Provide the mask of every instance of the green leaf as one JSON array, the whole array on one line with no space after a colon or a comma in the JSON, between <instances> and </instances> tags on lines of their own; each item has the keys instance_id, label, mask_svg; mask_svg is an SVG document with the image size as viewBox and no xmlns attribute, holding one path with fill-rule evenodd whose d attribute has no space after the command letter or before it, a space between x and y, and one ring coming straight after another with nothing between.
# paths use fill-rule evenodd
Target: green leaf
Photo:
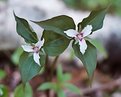
<instances>
[{"instance_id":1,"label":"green leaf","mask_svg":"<svg viewBox=\"0 0 121 97\"><path fill-rule=\"evenodd\" d=\"M57 72L57 78L59 82L62 82L63 80L63 73L62 66L60 65L58 65Z\"/></svg>"},{"instance_id":2,"label":"green leaf","mask_svg":"<svg viewBox=\"0 0 121 97\"><path fill-rule=\"evenodd\" d=\"M59 82L63 84L64 83L67 81L69 81L71 79L71 75L67 73L65 74L63 74L62 66L60 65L58 65L57 72L57 78Z\"/></svg>"},{"instance_id":3,"label":"green leaf","mask_svg":"<svg viewBox=\"0 0 121 97\"><path fill-rule=\"evenodd\" d=\"M74 85L69 83L65 83L64 86L72 92L79 94L81 94L80 89Z\"/></svg>"},{"instance_id":4,"label":"green leaf","mask_svg":"<svg viewBox=\"0 0 121 97\"><path fill-rule=\"evenodd\" d=\"M43 36L45 40L44 47L43 47L46 53L50 56L57 56L64 52L64 51L68 46L70 42L70 40L63 36L58 34L51 31L44 31L43 34L44 32Z\"/></svg>"},{"instance_id":5,"label":"green leaf","mask_svg":"<svg viewBox=\"0 0 121 97\"><path fill-rule=\"evenodd\" d=\"M71 79L71 75L67 73L65 74L63 74L62 66L60 65L58 65L57 72L57 78L59 82L64 83L67 81L69 81Z\"/></svg>"},{"instance_id":6,"label":"green leaf","mask_svg":"<svg viewBox=\"0 0 121 97\"><path fill-rule=\"evenodd\" d=\"M5 78L6 74L6 72L5 71L0 69L0 80L4 78Z\"/></svg>"},{"instance_id":7,"label":"green leaf","mask_svg":"<svg viewBox=\"0 0 121 97\"><path fill-rule=\"evenodd\" d=\"M32 96L33 94L32 89L29 83L25 84L27 85L19 84L21 85L17 86L14 93L14 97L34 97Z\"/></svg>"},{"instance_id":8,"label":"green leaf","mask_svg":"<svg viewBox=\"0 0 121 97\"><path fill-rule=\"evenodd\" d=\"M37 24L38 24L38 25L46 30L49 30L62 35L66 36L66 34L64 34L64 31L70 29L75 29L75 24L72 18L68 16L62 15L57 17L56 17L43 21L37 22L33 22Z\"/></svg>"},{"instance_id":9,"label":"green leaf","mask_svg":"<svg viewBox=\"0 0 121 97\"><path fill-rule=\"evenodd\" d=\"M79 45L78 44L74 44L73 42L73 48L76 56L81 60L85 67L89 77L91 78L93 75L94 71L96 67L97 59L97 52L95 46L94 46L89 42L87 41L88 48L87 49L84 55L81 54L83 53L80 53Z\"/></svg>"},{"instance_id":10,"label":"green leaf","mask_svg":"<svg viewBox=\"0 0 121 97\"><path fill-rule=\"evenodd\" d=\"M63 74L63 78L62 81L65 82L71 80L71 74L65 73L67 74Z\"/></svg>"},{"instance_id":11,"label":"green leaf","mask_svg":"<svg viewBox=\"0 0 121 97\"><path fill-rule=\"evenodd\" d=\"M35 62L32 55L30 57L29 54L24 52L21 56L20 59L19 69L20 69L21 76L23 83L25 83L30 80L35 76L38 74L41 69L41 66L40 66L36 63Z\"/></svg>"},{"instance_id":12,"label":"green leaf","mask_svg":"<svg viewBox=\"0 0 121 97\"><path fill-rule=\"evenodd\" d=\"M85 27L88 25L92 25L93 28L92 31L95 31L101 28L102 28L103 24L103 21L105 17L107 9L99 9L101 10L92 11L91 13L87 18L83 19L83 21L78 24L78 28L79 32Z\"/></svg>"},{"instance_id":13,"label":"green leaf","mask_svg":"<svg viewBox=\"0 0 121 97\"><path fill-rule=\"evenodd\" d=\"M92 39L88 38L85 40L87 40L94 45L101 54L103 54L104 57L107 57L108 56L105 48L102 42L96 39Z\"/></svg>"},{"instance_id":14,"label":"green leaf","mask_svg":"<svg viewBox=\"0 0 121 97\"><path fill-rule=\"evenodd\" d=\"M0 85L1 94L0 97L9 97L9 95L8 88L5 86L1 84Z\"/></svg>"},{"instance_id":15,"label":"green leaf","mask_svg":"<svg viewBox=\"0 0 121 97\"><path fill-rule=\"evenodd\" d=\"M32 29L26 20L22 18L17 17L14 12L14 16L17 24L16 25L17 32L20 36L24 38L26 42L31 43L36 43L37 41L37 37L35 31L34 33Z\"/></svg>"},{"instance_id":16,"label":"green leaf","mask_svg":"<svg viewBox=\"0 0 121 97\"><path fill-rule=\"evenodd\" d=\"M64 94L64 90L59 90L57 93L58 97L66 97L65 92Z\"/></svg>"},{"instance_id":17,"label":"green leaf","mask_svg":"<svg viewBox=\"0 0 121 97\"><path fill-rule=\"evenodd\" d=\"M19 64L19 60L22 53L23 53L23 49L20 47L21 48L17 48L16 50L12 55L11 59L14 64L18 65Z\"/></svg>"},{"instance_id":18,"label":"green leaf","mask_svg":"<svg viewBox=\"0 0 121 97\"><path fill-rule=\"evenodd\" d=\"M40 86L38 89L39 90L44 90L53 89L55 92L57 90L56 85L56 83L48 82L46 82L41 85Z\"/></svg>"},{"instance_id":19,"label":"green leaf","mask_svg":"<svg viewBox=\"0 0 121 97\"><path fill-rule=\"evenodd\" d=\"M46 58L46 54L44 52L40 51L40 63L42 67L45 63Z\"/></svg>"}]
</instances>

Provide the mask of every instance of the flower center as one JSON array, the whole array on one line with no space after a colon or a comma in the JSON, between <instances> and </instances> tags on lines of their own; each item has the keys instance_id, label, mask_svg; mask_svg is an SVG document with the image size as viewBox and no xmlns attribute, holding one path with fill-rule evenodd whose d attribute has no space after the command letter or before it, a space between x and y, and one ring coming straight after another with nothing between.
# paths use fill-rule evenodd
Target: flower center
<instances>
[{"instance_id":1,"label":"flower center","mask_svg":"<svg viewBox=\"0 0 121 97\"><path fill-rule=\"evenodd\" d=\"M80 33L76 35L77 39L79 39L81 42L82 40L84 37L83 38L83 33Z\"/></svg>"},{"instance_id":2,"label":"flower center","mask_svg":"<svg viewBox=\"0 0 121 97\"><path fill-rule=\"evenodd\" d=\"M35 46L33 47L34 53L38 53L39 51L39 47Z\"/></svg>"}]
</instances>

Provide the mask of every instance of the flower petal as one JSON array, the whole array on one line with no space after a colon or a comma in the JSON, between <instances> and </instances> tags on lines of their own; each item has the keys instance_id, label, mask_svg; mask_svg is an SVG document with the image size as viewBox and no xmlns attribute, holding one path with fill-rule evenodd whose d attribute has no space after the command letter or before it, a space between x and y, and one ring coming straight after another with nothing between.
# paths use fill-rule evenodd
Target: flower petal
<instances>
[{"instance_id":1,"label":"flower petal","mask_svg":"<svg viewBox=\"0 0 121 97\"><path fill-rule=\"evenodd\" d=\"M39 53L35 53L33 54L34 60L39 66L40 64L39 58L40 59Z\"/></svg>"},{"instance_id":2,"label":"flower petal","mask_svg":"<svg viewBox=\"0 0 121 97\"><path fill-rule=\"evenodd\" d=\"M82 30L83 36L84 37L85 37L89 35L92 31L92 25L88 25Z\"/></svg>"},{"instance_id":3,"label":"flower petal","mask_svg":"<svg viewBox=\"0 0 121 97\"><path fill-rule=\"evenodd\" d=\"M87 48L87 45L85 40L83 38L80 42L79 40L80 50L80 51L83 55L84 54Z\"/></svg>"},{"instance_id":4,"label":"flower petal","mask_svg":"<svg viewBox=\"0 0 121 97\"><path fill-rule=\"evenodd\" d=\"M69 29L69 30L63 32L66 34L70 37L77 37L75 36L79 33L77 31L73 29Z\"/></svg>"},{"instance_id":5,"label":"flower petal","mask_svg":"<svg viewBox=\"0 0 121 97\"><path fill-rule=\"evenodd\" d=\"M43 40L40 40L34 45L40 48L39 49L43 46L44 42L44 37Z\"/></svg>"},{"instance_id":6,"label":"flower petal","mask_svg":"<svg viewBox=\"0 0 121 97\"><path fill-rule=\"evenodd\" d=\"M27 52L33 52L32 46L28 45L22 45L23 50Z\"/></svg>"}]
</instances>

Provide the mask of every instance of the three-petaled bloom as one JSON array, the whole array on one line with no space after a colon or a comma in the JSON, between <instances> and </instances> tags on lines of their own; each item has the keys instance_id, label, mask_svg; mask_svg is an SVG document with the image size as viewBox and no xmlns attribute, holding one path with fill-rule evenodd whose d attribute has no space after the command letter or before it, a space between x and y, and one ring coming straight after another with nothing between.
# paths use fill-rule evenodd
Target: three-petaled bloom
<instances>
[{"instance_id":1,"label":"three-petaled bloom","mask_svg":"<svg viewBox=\"0 0 121 97\"><path fill-rule=\"evenodd\" d=\"M33 53L33 58L35 62L39 65L40 65L40 63L39 58L40 60L39 52L44 43L44 38L43 40L39 40L36 44L32 45L27 44L29 45L22 45L22 47L24 51Z\"/></svg>"},{"instance_id":2,"label":"three-petaled bloom","mask_svg":"<svg viewBox=\"0 0 121 97\"><path fill-rule=\"evenodd\" d=\"M73 29L69 29L69 30L63 32L65 33L70 37L75 39L77 44L78 41L79 42L80 50L81 53L84 54L87 48L87 43L86 45L85 37L86 37L91 34L92 30L92 26L91 25L87 25L82 31L78 33L77 31Z\"/></svg>"}]
</instances>

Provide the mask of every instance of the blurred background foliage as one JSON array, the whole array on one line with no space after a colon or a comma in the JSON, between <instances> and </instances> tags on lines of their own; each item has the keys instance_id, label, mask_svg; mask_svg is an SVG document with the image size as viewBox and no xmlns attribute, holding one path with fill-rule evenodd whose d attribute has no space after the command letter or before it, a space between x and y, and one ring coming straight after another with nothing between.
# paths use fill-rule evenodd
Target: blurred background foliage
<instances>
[{"instance_id":1,"label":"blurred background foliage","mask_svg":"<svg viewBox=\"0 0 121 97\"><path fill-rule=\"evenodd\" d=\"M115 14L120 15L121 17L121 10L120 12L121 6L121 0L63 0L65 4L69 7L74 9L78 10L82 9L80 10L93 10L103 8L107 6L111 5L109 9L109 12Z\"/></svg>"}]
</instances>

